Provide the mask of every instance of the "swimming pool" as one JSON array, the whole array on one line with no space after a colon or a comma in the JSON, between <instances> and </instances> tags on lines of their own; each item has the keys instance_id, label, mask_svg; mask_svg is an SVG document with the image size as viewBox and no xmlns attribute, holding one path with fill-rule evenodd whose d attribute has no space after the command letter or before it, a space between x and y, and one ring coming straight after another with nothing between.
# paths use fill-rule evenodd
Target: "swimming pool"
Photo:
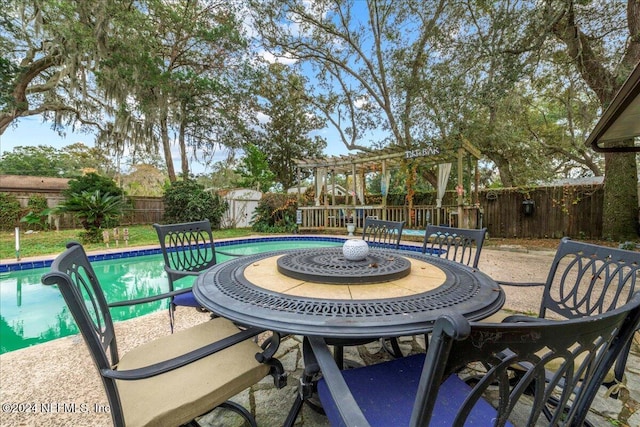
<instances>
[{"instance_id":1,"label":"swimming pool","mask_svg":"<svg viewBox=\"0 0 640 427\"><path fill-rule=\"evenodd\" d=\"M76 325L60 293L56 287L42 285L40 280L43 274L48 273L51 260L37 263L19 263L0 265L0 354L16 350L62 337L78 333ZM107 300L112 302L152 295L166 291L168 287L162 256L158 249L89 256L93 267L103 287ZM216 242L216 248L235 254L251 254L273 250L335 246L341 245L345 239L329 237L295 236L283 236ZM168 301L156 301L151 303L132 306L115 308L111 310L114 321L124 320L168 308ZM217 253L218 262L222 262L230 258ZM185 281L187 287L192 281Z\"/></svg>"}]
</instances>

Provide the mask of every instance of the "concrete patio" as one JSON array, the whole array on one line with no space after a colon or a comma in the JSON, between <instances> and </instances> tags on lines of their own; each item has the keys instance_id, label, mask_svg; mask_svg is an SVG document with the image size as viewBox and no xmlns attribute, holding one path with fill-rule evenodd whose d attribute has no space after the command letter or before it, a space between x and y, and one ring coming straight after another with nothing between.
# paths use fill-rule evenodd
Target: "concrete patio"
<instances>
[{"instance_id":1,"label":"concrete patio","mask_svg":"<svg viewBox=\"0 0 640 427\"><path fill-rule=\"evenodd\" d=\"M107 401L99 378L82 340L75 335L0 356L0 402L4 405L0 416L1 426L99 426L111 424L111 416L106 412ZM294 399L299 376L303 367L299 336L283 339L278 356L289 374L288 386L276 390L270 377L238 395L235 400L250 409L260 426L268 427L281 425ZM590 417L595 426L639 426L640 421L640 343L636 338L628 365L626 389L621 392L621 399L615 400L605 396L606 390L602 389L593 405ZM527 251L515 246L500 250L484 248L479 266L483 271L496 279L510 281L544 281L553 256L553 251ZM116 327L119 338L120 351L124 352L140 343L168 333L167 312L159 312L140 318L118 323ZM507 290L506 309L523 312L536 312L540 296L537 291ZM377 342L364 346L345 348L349 358L366 362L378 361L388 357ZM226 426L243 425L236 418L220 409L204 416L200 421L203 426ZM208 319L208 314L198 313L191 309L180 309L176 314L178 328L185 328ZM296 425L308 427L329 426L326 418L305 406ZM404 338L401 345L419 351L423 343L419 339Z\"/></svg>"}]
</instances>

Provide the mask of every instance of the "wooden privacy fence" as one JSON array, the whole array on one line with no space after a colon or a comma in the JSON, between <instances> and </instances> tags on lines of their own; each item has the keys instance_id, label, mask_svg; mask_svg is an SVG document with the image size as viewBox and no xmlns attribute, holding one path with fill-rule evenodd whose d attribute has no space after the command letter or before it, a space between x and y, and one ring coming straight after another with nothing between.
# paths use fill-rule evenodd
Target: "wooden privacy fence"
<instances>
[{"instance_id":1,"label":"wooden privacy fence","mask_svg":"<svg viewBox=\"0 0 640 427\"><path fill-rule=\"evenodd\" d=\"M122 222L123 225L131 225L144 224L161 223L164 212L164 204L162 198L154 197L140 197L139 196L126 198L130 201L130 207L126 209Z\"/></svg>"},{"instance_id":2,"label":"wooden privacy fence","mask_svg":"<svg viewBox=\"0 0 640 427\"><path fill-rule=\"evenodd\" d=\"M592 185L580 185L545 187L538 187L530 189L514 188L479 191L479 200L483 213L483 223L492 237L519 238L559 238L565 236L577 238L600 238L602 233L603 185L596 184Z\"/></svg>"},{"instance_id":3,"label":"wooden privacy fence","mask_svg":"<svg viewBox=\"0 0 640 427\"><path fill-rule=\"evenodd\" d=\"M164 212L164 204L162 198L152 197L136 197L127 197L127 206L124 210L124 214L122 218L121 225L151 224L156 222L161 223ZM71 214L65 214L56 219L58 228L62 229L81 228L80 222ZM54 207L61 203L66 199L58 193L53 193L49 194L43 194L46 198L49 207ZM17 195L16 197L23 209L25 214L28 213L27 205L30 195ZM39 194L35 192L31 194Z\"/></svg>"},{"instance_id":4,"label":"wooden privacy fence","mask_svg":"<svg viewBox=\"0 0 640 427\"><path fill-rule=\"evenodd\" d=\"M152 197L127 197L127 205L124 211L123 216L120 222L121 226L146 224L161 223L164 212L164 204L162 198ZM79 228L82 226L72 215L66 214L60 220L60 229Z\"/></svg>"}]
</instances>

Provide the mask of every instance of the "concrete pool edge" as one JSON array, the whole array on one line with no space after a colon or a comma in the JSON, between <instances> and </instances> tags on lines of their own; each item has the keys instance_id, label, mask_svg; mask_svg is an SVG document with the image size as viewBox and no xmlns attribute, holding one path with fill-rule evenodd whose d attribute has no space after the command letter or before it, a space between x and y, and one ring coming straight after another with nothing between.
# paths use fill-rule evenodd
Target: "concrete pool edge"
<instances>
[{"instance_id":1,"label":"concrete pool edge","mask_svg":"<svg viewBox=\"0 0 640 427\"><path fill-rule=\"evenodd\" d=\"M296 234L294 235L285 235L250 237L232 238L216 240L215 243L216 248L222 248L242 244L265 242L271 241L312 240L322 241L341 242L348 240L350 237L346 236L330 235L316 235ZM160 254L161 252L159 245L149 245L147 246L139 246L112 248L107 248L88 252L89 261L97 261ZM57 255L56 254L42 256L25 258L19 261L8 259L4 259L0 260L0 274L40 268L48 268ZM400 244L400 249L411 250L421 250L421 246L404 244ZM360 238L358 235L350 238Z\"/></svg>"}]
</instances>

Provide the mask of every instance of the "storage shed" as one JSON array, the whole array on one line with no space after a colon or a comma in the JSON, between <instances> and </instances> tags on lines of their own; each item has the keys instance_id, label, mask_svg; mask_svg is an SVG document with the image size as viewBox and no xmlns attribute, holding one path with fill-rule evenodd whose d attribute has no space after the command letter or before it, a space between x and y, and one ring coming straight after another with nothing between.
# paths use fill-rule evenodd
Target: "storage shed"
<instances>
[{"instance_id":1,"label":"storage shed","mask_svg":"<svg viewBox=\"0 0 640 427\"><path fill-rule=\"evenodd\" d=\"M262 197L262 192L250 189L233 189L222 195L229 205L229 206L222 219L222 226L226 228L241 228L250 227L253 214L257 207Z\"/></svg>"}]
</instances>

